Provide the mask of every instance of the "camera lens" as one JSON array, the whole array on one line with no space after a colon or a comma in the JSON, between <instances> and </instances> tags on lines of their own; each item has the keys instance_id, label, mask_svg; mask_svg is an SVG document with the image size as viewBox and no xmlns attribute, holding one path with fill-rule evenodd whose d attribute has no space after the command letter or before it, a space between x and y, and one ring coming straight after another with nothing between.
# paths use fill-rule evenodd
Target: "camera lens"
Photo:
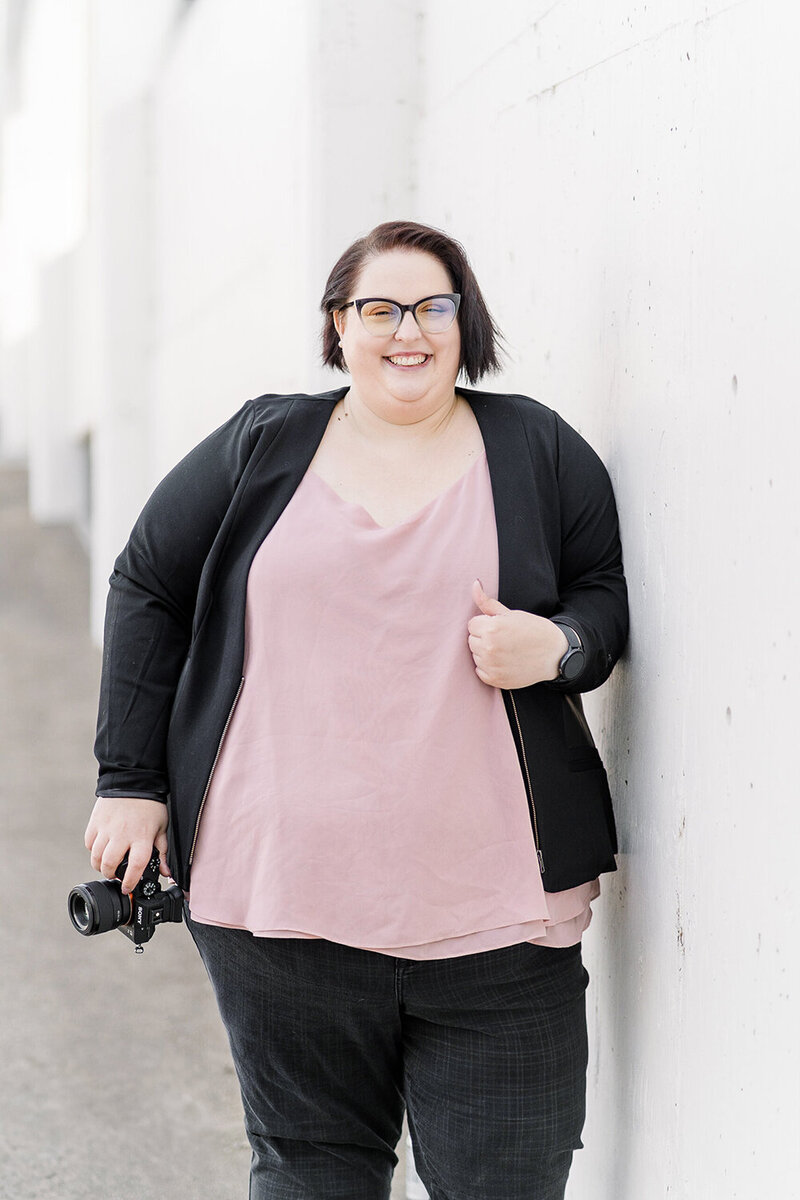
<instances>
[{"instance_id":1,"label":"camera lens","mask_svg":"<svg viewBox=\"0 0 800 1200\"><path fill-rule=\"evenodd\" d=\"M79 932L86 934L91 933L93 920L92 911L87 901L86 897L76 892L72 892L69 899L69 912L73 924Z\"/></svg>"},{"instance_id":2,"label":"camera lens","mask_svg":"<svg viewBox=\"0 0 800 1200\"><path fill-rule=\"evenodd\" d=\"M75 929L84 936L91 936L117 928L130 920L131 912L131 898L122 894L120 881L116 880L92 882L76 886L70 893L68 899L68 910L71 921Z\"/></svg>"}]
</instances>

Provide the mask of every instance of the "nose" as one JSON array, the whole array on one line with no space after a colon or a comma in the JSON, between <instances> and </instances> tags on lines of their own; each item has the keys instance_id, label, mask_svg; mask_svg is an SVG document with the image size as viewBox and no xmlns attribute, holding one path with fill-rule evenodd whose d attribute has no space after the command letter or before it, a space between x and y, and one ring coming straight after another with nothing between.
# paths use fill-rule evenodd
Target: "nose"
<instances>
[{"instance_id":1,"label":"nose","mask_svg":"<svg viewBox=\"0 0 800 1200\"><path fill-rule=\"evenodd\" d=\"M416 340L420 333L417 323L411 311L406 311L403 315L401 322L394 334L395 338L402 341Z\"/></svg>"}]
</instances>

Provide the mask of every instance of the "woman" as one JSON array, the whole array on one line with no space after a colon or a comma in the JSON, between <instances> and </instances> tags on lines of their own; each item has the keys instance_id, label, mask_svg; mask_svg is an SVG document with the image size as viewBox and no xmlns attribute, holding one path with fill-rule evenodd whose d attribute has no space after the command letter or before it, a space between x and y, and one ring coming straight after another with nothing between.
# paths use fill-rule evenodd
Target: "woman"
<instances>
[{"instance_id":1,"label":"woman","mask_svg":"<svg viewBox=\"0 0 800 1200\"><path fill-rule=\"evenodd\" d=\"M498 366L495 329L461 246L437 229L391 221L353 244L335 265L324 295L323 361L350 372L350 386L318 396L265 396L248 404L185 458L153 493L115 567L108 608L97 752L101 764L98 800L85 836L93 865L109 878L127 851L126 891L134 886L155 842L167 872L188 892L187 922L212 980L238 1071L252 1151L251 1196L370 1200L388 1196L405 1105L419 1172L433 1200L549 1200L562 1196L584 1116L586 1034L580 941L601 872L614 869L615 834L605 773L583 716L579 694L604 682L625 644L627 613L615 508L608 476L592 449L553 412L529 399L456 388L459 372L472 382Z\"/></svg>"}]
</instances>

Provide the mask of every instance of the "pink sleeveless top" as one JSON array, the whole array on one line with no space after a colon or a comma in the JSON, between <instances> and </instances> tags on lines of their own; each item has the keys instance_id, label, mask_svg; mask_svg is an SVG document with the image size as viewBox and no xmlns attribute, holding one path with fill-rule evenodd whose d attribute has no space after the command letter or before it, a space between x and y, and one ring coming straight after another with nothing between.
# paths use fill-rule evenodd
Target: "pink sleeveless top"
<instances>
[{"instance_id":1,"label":"pink sleeveless top","mask_svg":"<svg viewBox=\"0 0 800 1200\"><path fill-rule=\"evenodd\" d=\"M467 642L467 621L475 614L471 586L477 576L490 595L497 595L498 561L493 499L484 453L461 478L407 520L381 528L361 506L346 501L310 470L254 558L247 586L244 679L203 807L192 871L190 906L193 919L273 937L316 937L410 959L445 958L526 941L562 947L577 942L591 918L590 901L600 893L596 880L566 892L545 895L536 856L526 791L501 693L478 680Z\"/></svg>"}]
</instances>

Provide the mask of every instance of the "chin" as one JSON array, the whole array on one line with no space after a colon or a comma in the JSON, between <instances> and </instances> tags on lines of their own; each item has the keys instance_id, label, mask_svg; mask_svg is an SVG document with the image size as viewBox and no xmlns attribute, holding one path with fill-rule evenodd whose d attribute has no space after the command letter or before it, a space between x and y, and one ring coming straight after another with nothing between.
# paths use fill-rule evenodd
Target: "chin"
<instances>
[{"instance_id":1,"label":"chin","mask_svg":"<svg viewBox=\"0 0 800 1200\"><path fill-rule=\"evenodd\" d=\"M436 405L438 398L431 388L417 389L410 389L393 389L390 393L393 400L397 403L404 406L411 406L415 405L424 406L428 403Z\"/></svg>"}]
</instances>

